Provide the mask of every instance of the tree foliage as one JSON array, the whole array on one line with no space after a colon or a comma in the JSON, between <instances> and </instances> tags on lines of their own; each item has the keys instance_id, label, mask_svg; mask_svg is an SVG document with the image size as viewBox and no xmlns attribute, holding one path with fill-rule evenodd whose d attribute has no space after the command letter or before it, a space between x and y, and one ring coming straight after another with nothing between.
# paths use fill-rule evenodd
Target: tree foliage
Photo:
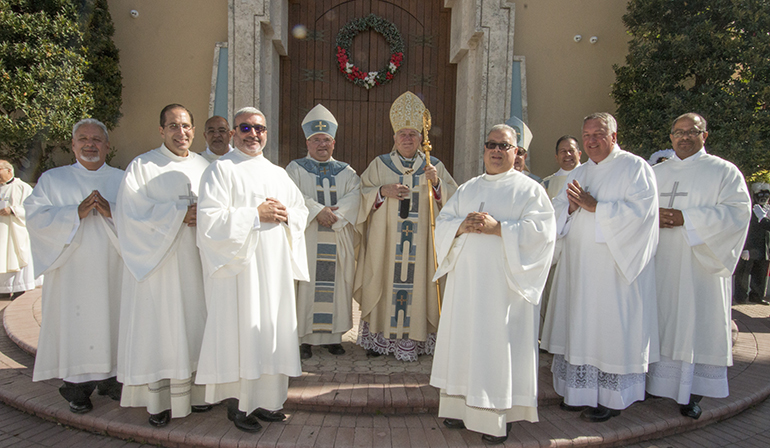
<instances>
[{"instance_id":1,"label":"tree foliage","mask_svg":"<svg viewBox=\"0 0 770 448\"><path fill-rule=\"evenodd\" d=\"M707 118L709 135L707 145L710 152L732 161L747 175L770 165L770 0L630 0L623 20L631 37L625 66L615 66L616 78L612 94L618 106L619 138L624 148L645 157L657 150L671 147L669 133L672 120L685 112L696 112Z\"/></svg>"},{"instance_id":2,"label":"tree foliage","mask_svg":"<svg viewBox=\"0 0 770 448\"><path fill-rule=\"evenodd\" d=\"M37 178L42 171L51 166L51 156L58 149L68 151L72 125L82 118L91 116L103 120L108 127L114 127L119 117L121 82L117 52L111 37L114 31L105 1L73 0L0 0L0 156L22 167L26 178Z\"/></svg>"}]
</instances>

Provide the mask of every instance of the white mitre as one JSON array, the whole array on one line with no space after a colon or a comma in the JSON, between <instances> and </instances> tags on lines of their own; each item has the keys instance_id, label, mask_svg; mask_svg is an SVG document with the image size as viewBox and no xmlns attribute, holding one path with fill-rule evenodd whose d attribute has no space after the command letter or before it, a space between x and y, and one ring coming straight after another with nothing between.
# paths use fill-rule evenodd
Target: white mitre
<instances>
[{"instance_id":1,"label":"white mitre","mask_svg":"<svg viewBox=\"0 0 770 448\"><path fill-rule=\"evenodd\" d=\"M337 121L332 113L326 108L319 103L307 113L302 122L302 128L307 139L319 133L328 135L334 140L338 126Z\"/></svg>"}]
</instances>

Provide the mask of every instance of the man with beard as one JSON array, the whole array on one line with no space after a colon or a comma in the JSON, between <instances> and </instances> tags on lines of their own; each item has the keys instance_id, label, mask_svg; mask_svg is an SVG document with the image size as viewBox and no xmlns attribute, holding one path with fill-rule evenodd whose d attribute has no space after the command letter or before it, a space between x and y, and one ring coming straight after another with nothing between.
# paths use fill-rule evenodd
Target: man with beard
<instances>
[{"instance_id":1,"label":"man with beard","mask_svg":"<svg viewBox=\"0 0 770 448\"><path fill-rule=\"evenodd\" d=\"M234 118L235 129L234 142L236 149L211 164L204 174L201 182L198 215L198 243L201 249L205 276L208 310L196 383L205 386L206 401L212 404L229 398L227 416L239 430L256 433L262 428L257 418L274 423L286 419L280 411L287 398L289 377L301 375L298 341L294 280L309 280L304 234L308 213L302 194L283 169L271 163L262 153L268 134L265 116L252 106L238 110Z\"/></svg>"}]
</instances>

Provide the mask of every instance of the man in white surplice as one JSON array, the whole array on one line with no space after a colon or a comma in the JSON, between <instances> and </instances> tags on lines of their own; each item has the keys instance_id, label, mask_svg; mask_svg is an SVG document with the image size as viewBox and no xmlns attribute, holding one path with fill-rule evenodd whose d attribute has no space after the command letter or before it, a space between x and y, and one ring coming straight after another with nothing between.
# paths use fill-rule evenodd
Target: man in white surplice
<instances>
[{"instance_id":1,"label":"man in white surplice","mask_svg":"<svg viewBox=\"0 0 770 448\"><path fill-rule=\"evenodd\" d=\"M195 131L192 114L182 105L170 104L161 111L159 131L164 143L160 147L136 157L128 166L119 191L115 216L121 250L126 268L123 279L118 356L118 380L124 384L120 406L148 408L150 425L164 427L172 417L183 417L194 411L207 410L202 388L193 384L206 317L200 256L196 243L196 195L201 175L210 164L199 155L189 150Z\"/></svg>"},{"instance_id":2,"label":"man in white surplice","mask_svg":"<svg viewBox=\"0 0 770 448\"><path fill-rule=\"evenodd\" d=\"M553 208L545 191L536 182L513 168L516 151L516 130L505 124L492 127L485 144L484 159L486 173L463 183L443 208L436 221L436 247L439 266L433 281L447 273L446 286L433 363L430 384L440 389L439 417L446 417L444 424L450 428L466 428L483 433L483 441L500 444L507 439L511 422L521 420L538 422L537 397L539 302L552 257L556 231Z\"/></svg>"},{"instance_id":3,"label":"man in white surplice","mask_svg":"<svg viewBox=\"0 0 770 448\"><path fill-rule=\"evenodd\" d=\"M751 214L751 200L742 174L732 163L707 153L704 144L708 136L706 120L698 114L687 113L673 121L670 137L676 155L654 167L660 198L660 242L655 257L661 361L650 365L646 390L651 394L676 400L683 415L696 419L701 415L700 400L703 396L723 398L728 396L727 366L732 365L731 325L732 275L742 250Z\"/></svg>"},{"instance_id":4,"label":"man in white surplice","mask_svg":"<svg viewBox=\"0 0 770 448\"><path fill-rule=\"evenodd\" d=\"M10 299L35 288L32 258L23 202L32 192L32 187L20 179L14 176L14 166L6 160L0 160L0 297Z\"/></svg>"},{"instance_id":5,"label":"man in white surplice","mask_svg":"<svg viewBox=\"0 0 770 448\"><path fill-rule=\"evenodd\" d=\"M342 335L352 328L352 293L355 270L355 226L360 199L360 179L352 167L333 158L337 121L328 109L318 103L305 117L302 124L308 151L306 158L294 160L287 166L286 171L303 194L309 213L307 227L305 231L310 281L297 283L297 316L301 359L312 358L312 345L321 345L334 355L343 355L345 351L341 344Z\"/></svg>"},{"instance_id":6,"label":"man in white surplice","mask_svg":"<svg viewBox=\"0 0 770 448\"><path fill-rule=\"evenodd\" d=\"M649 363L658 360L658 335L655 287L654 255L658 242L658 198L654 175L646 161L621 149L617 144L617 123L609 113L599 113L586 116L583 125L583 146L590 160L574 169L567 178L567 188L554 199L558 236L563 239L562 251L553 282L542 338L541 347L555 355L552 367L554 388L563 398L562 409L570 411L583 410L581 418L593 422L606 421L634 402L645 399L645 376Z\"/></svg>"},{"instance_id":7,"label":"man in white surplice","mask_svg":"<svg viewBox=\"0 0 770 448\"><path fill-rule=\"evenodd\" d=\"M302 194L283 169L271 163L262 153L267 140L266 120L263 113L251 106L237 112L234 118L234 145L236 149L211 164L201 182L198 215L198 240L205 270L208 312L196 382L205 386L206 401L212 404L229 398L228 417L238 429L249 432L258 432L262 428L257 420L282 421L286 417L280 410L287 398L289 376L301 376L298 342L294 280L308 281L308 271L304 234L308 213Z\"/></svg>"},{"instance_id":8,"label":"man in white surplice","mask_svg":"<svg viewBox=\"0 0 770 448\"><path fill-rule=\"evenodd\" d=\"M93 408L90 396L97 387L100 395L107 395L116 400L120 400L121 386L116 380L118 331L123 266L112 215L123 172L106 164L105 159L110 147L106 127L99 121L88 117L73 125L72 148L77 163L45 171L25 204L37 277L44 274L46 279L42 292L42 319L33 375L33 382L62 377L64 383L59 390L73 413L85 413Z\"/></svg>"}]
</instances>

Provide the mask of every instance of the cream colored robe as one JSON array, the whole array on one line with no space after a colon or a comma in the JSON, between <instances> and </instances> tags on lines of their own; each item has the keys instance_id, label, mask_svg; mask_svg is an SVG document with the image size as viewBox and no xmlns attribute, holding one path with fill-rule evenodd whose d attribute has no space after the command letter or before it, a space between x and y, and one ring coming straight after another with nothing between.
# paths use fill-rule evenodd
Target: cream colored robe
<instances>
[{"instance_id":1,"label":"cream colored robe","mask_svg":"<svg viewBox=\"0 0 770 448\"><path fill-rule=\"evenodd\" d=\"M362 319L368 323L371 333L383 333L386 339L409 339L417 341L425 341L429 333L434 333L438 327L439 314L435 283L431 281L435 272L433 244L431 240L428 198L434 198L424 174L424 158L418 156L413 169L403 167L395 150L390 153L378 156L361 175L362 199L356 226L364 237L359 251L353 298L360 303ZM411 210L406 220L399 218L399 199L387 198L377 210L372 210L381 185L400 183L412 187ZM434 201L434 210L436 217L441 208L457 189L457 184L438 159L431 158L440 179L441 201ZM410 254L404 259L413 265L409 268L402 264L401 250L409 246ZM403 283L394 283L394 277L401 279Z\"/></svg>"},{"instance_id":2,"label":"cream colored robe","mask_svg":"<svg viewBox=\"0 0 770 448\"><path fill-rule=\"evenodd\" d=\"M355 225L360 203L360 179L353 168L332 158L325 166L329 173L319 172L320 163L309 156L291 162L285 170L302 193L309 212L305 234L310 282L297 282L297 319L300 342L317 345L339 343L343 334L352 328L352 295L355 270L355 246L357 237ZM340 207L334 212L338 220L331 228L320 226L315 217L326 206ZM319 261L318 253L328 255ZM328 254L333 246L333 256ZM320 265L322 279L318 276ZM334 270L328 269L334 262ZM325 190L329 192L326 198Z\"/></svg>"}]
</instances>

